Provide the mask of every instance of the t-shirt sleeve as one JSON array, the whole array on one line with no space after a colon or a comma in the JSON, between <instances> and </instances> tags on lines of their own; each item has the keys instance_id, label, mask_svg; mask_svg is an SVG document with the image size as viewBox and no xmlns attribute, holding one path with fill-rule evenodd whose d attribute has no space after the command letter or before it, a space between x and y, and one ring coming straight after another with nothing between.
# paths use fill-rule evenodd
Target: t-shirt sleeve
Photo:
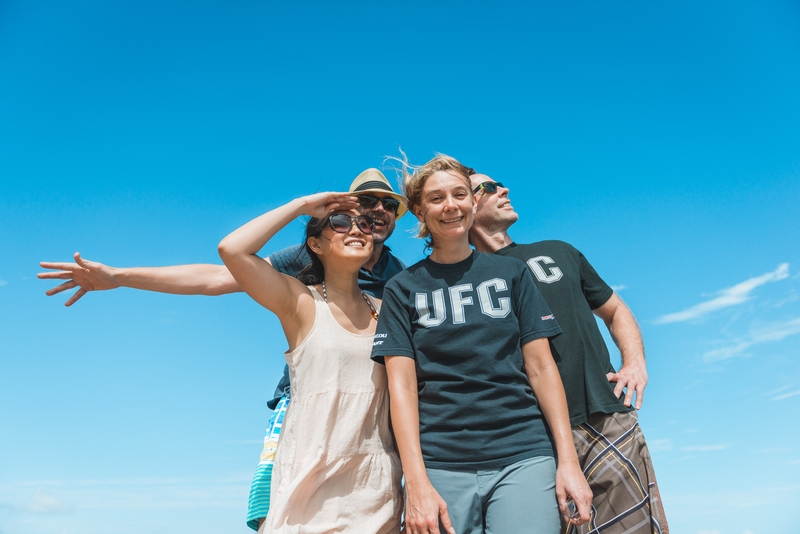
<instances>
[{"instance_id":1,"label":"t-shirt sleeve","mask_svg":"<svg viewBox=\"0 0 800 534\"><path fill-rule=\"evenodd\" d=\"M379 318L373 343L371 358L375 362L384 364L384 356L403 356L415 359L415 354L412 340L411 325L411 317L401 297L401 292L397 284L390 282L385 289Z\"/></svg>"},{"instance_id":2,"label":"t-shirt sleeve","mask_svg":"<svg viewBox=\"0 0 800 534\"><path fill-rule=\"evenodd\" d=\"M520 346L533 340L545 337L555 337L562 332L556 318L551 311L540 291L536 286L528 268L523 265L517 278L515 298L516 313L519 319L520 327Z\"/></svg>"},{"instance_id":3,"label":"t-shirt sleeve","mask_svg":"<svg viewBox=\"0 0 800 534\"><path fill-rule=\"evenodd\" d=\"M294 245L273 253L269 257L269 261L275 269L284 274L294 277L311 261L305 249L302 245Z\"/></svg>"},{"instance_id":4,"label":"t-shirt sleeve","mask_svg":"<svg viewBox=\"0 0 800 534\"><path fill-rule=\"evenodd\" d=\"M613 290L598 274L589 262L581 252L577 251L580 260L581 280L582 291L587 302L593 311L607 302L613 294Z\"/></svg>"}]
</instances>

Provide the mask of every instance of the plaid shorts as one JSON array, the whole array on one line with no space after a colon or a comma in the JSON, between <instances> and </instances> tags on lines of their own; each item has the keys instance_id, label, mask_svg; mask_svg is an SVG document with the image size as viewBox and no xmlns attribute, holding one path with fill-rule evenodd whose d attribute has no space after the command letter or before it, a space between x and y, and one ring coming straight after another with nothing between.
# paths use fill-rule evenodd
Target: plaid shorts
<instances>
[{"instance_id":1,"label":"plaid shorts","mask_svg":"<svg viewBox=\"0 0 800 534\"><path fill-rule=\"evenodd\" d=\"M562 524L562 533L569 534L668 534L669 531L649 452L639 425L637 412L630 412L606 414L600 413L593 414L586 422L573 428L573 437L581 466L593 493L591 520L586 524L578 526Z\"/></svg>"}]
</instances>

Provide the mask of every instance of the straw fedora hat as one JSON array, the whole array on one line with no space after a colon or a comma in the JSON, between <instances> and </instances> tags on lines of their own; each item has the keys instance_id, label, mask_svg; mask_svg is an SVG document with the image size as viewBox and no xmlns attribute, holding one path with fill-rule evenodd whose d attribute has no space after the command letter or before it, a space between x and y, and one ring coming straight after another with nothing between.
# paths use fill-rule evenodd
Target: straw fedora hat
<instances>
[{"instance_id":1,"label":"straw fedora hat","mask_svg":"<svg viewBox=\"0 0 800 534\"><path fill-rule=\"evenodd\" d=\"M382 172L375 168L369 168L358 175L350 185L349 192L356 195L360 194L377 193L387 194L400 202L396 216L398 219L407 212L406 200L404 196L396 193L391 186L389 182Z\"/></svg>"}]
</instances>

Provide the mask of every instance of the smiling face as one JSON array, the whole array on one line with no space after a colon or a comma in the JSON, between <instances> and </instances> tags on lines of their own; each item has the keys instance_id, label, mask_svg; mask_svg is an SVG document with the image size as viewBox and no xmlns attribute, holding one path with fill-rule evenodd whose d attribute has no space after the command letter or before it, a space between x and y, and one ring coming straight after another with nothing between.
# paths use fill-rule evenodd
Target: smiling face
<instances>
[{"instance_id":1,"label":"smiling face","mask_svg":"<svg viewBox=\"0 0 800 534\"><path fill-rule=\"evenodd\" d=\"M488 193L482 187L474 195L476 203L475 230L480 230L486 233L505 232L519 217L508 198L509 188L498 186L494 193ZM480 174L475 174L470 177L472 190L485 182L495 182L491 177Z\"/></svg>"},{"instance_id":2,"label":"smiling face","mask_svg":"<svg viewBox=\"0 0 800 534\"><path fill-rule=\"evenodd\" d=\"M345 211L335 211L328 217L320 222L324 224L316 235L308 238L307 242L312 251L319 257L326 269L329 269L332 262L357 262L358 267L364 264L371 255L373 248L373 236L365 233L359 229L357 222L352 220L348 230L343 233L335 231L329 221L331 215L344 214L352 218L359 217L360 213L354 209Z\"/></svg>"},{"instance_id":3,"label":"smiling face","mask_svg":"<svg viewBox=\"0 0 800 534\"><path fill-rule=\"evenodd\" d=\"M378 200L372 208L366 208L362 205L359 211L364 215L371 217L375 224L374 231L372 236L374 244L380 244L387 240L394 231L396 222L396 212L386 210L382 203ZM366 195L380 199L385 197L388 198L394 198L387 194L372 192L366 194Z\"/></svg>"},{"instance_id":4,"label":"smiling face","mask_svg":"<svg viewBox=\"0 0 800 534\"><path fill-rule=\"evenodd\" d=\"M468 180L463 176L451 171L437 171L428 177L423 185L419 203L412 208L417 217L425 226L432 236L434 248L449 243L463 239L466 243L468 230L472 226L474 214L474 206Z\"/></svg>"}]
</instances>

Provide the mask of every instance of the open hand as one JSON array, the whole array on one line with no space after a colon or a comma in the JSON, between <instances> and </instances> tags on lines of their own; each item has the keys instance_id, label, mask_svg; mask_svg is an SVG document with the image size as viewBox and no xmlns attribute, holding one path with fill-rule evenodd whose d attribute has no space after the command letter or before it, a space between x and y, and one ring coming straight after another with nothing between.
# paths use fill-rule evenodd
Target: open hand
<instances>
[{"instance_id":1,"label":"open hand","mask_svg":"<svg viewBox=\"0 0 800 534\"><path fill-rule=\"evenodd\" d=\"M317 218L323 218L335 211L346 211L360 208L357 198L349 193L324 192L306 196L301 199L305 202L304 214Z\"/></svg>"},{"instance_id":2,"label":"open hand","mask_svg":"<svg viewBox=\"0 0 800 534\"><path fill-rule=\"evenodd\" d=\"M40 267L47 269L52 269L56 272L44 272L37 275L41 279L62 279L67 281L47 291L45 295L52 296L76 287L80 288L65 302L65 306L70 306L76 302L88 292L92 291L113 289L119 287L114 278L114 269L101 263L84 260L77 251L74 256L75 263L67 262L41 262Z\"/></svg>"},{"instance_id":3,"label":"open hand","mask_svg":"<svg viewBox=\"0 0 800 534\"><path fill-rule=\"evenodd\" d=\"M614 395L619 398L625 389L625 397L623 401L625 406L631 406L633 401L634 393L636 398L635 409L640 410L642 405L644 390L648 381L648 377L646 369L643 365L624 365L617 373L607 373L607 379L611 382L615 382Z\"/></svg>"}]
</instances>

